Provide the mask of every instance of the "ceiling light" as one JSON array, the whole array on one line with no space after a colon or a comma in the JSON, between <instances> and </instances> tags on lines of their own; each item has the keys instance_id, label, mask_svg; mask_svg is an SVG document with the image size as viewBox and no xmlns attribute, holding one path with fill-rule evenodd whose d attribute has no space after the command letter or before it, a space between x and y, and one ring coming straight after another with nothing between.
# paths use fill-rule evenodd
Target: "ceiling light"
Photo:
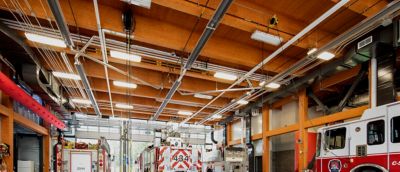
<instances>
[{"instance_id":1,"label":"ceiling light","mask_svg":"<svg viewBox=\"0 0 400 172\"><path fill-rule=\"evenodd\" d=\"M307 53L307 55L310 55L314 53L319 49L316 48L311 48Z\"/></svg>"},{"instance_id":2,"label":"ceiling light","mask_svg":"<svg viewBox=\"0 0 400 172\"><path fill-rule=\"evenodd\" d=\"M326 60L326 61L331 59L335 57L335 54L328 52L324 51L326 52L319 53L321 54L318 54L317 58L324 60Z\"/></svg>"},{"instance_id":3,"label":"ceiling light","mask_svg":"<svg viewBox=\"0 0 400 172\"><path fill-rule=\"evenodd\" d=\"M30 33L25 32L25 35L28 40L39 43L53 46L65 48L67 47L64 41L60 39L57 39L49 37L36 34Z\"/></svg>"},{"instance_id":4,"label":"ceiling light","mask_svg":"<svg viewBox=\"0 0 400 172\"><path fill-rule=\"evenodd\" d=\"M132 54L125 53L117 51L111 50L110 51L110 56L118 59L127 60L135 62L141 62L141 56L136 55Z\"/></svg>"},{"instance_id":5,"label":"ceiling light","mask_svg":"<svg viewBox=\"0 0 400 172\"><path fill-rule=\"evenodd\" d=\"M151 5L151 0L122 0L122 1L135 5L149 9L150 9Z\"/></svg>"},{"instance_id":6,"label":"ceiling light","mask_svg":"<svg viewBox=\"0 0 400 172\"><path fill-rule=\"evenodd\" d=\"M249 103L247 100L241 99L242 100L238 100L237 103L241 105L245 105Z\"/></svg>"},{"instance_id":7,"label":"ceiling light","mask_svg":"<svg viewBox=\"0 0 400 172\"><path fill-rule=\"evenodd\" d=\"M189 116L193 114L192 112L188 111L181 111L181 110L177 112L179 115L184 115Z\"/></svg>"},{"instance_id":8,"label":"ceiling light","mask_svg":"<svg viewBox=\"0 0 400 172\"><path fill-rule=\"evenodd\" d=\"M208 95L197 93L193 95L195 96L193 97L204 99L211 99L214 97L210 95Z\"/></svg>"},{"instance_id":9,"label":"ceiling light","mask_svg":"<svg viewBox=\"0 0 400 172\"><path fill-rule=\"evenodd\" d=\"M236 75L220 72L216 72L214 75L214 77L227 80L231 80L232 81L237 79L237 76Z\"/></svg>"},{"instance_id":10,"label":"ceiling light","mask_svg":"<svg viewBox=\"0 0 400 172\"><path fill-rule=\"evenodd\" d=\"M272 82L272 83L267 84L266 87L270 88L275 89L279 88L281 85L277 83Z\"/></svg>"},{"instance_id":11,"label":"ceiling light","mask_svg":"<svg viewBox=\"0 0 400 172\"><path fill-rule=\"evenodd\" d=\"M128 121L129 119L128 118L118 117L112 117L112 116L108 118L111 120L115 120L124 121Z\"/></svg>"},{"instance_id":12,"label":"ceiling light","mask_svg":"<svg viewBox=\"0 0 400 172\"><path fill-rule=\"evenodd\" d=\"M115 105L116 108L125 109L133 109L133 106L131 105L118 103L116 104Z\"/></svg>"},{"instance_id":13,"label":"ceiling light","mask_svg":"<svg viewBox=\"0 0 400 172\"><path fill-rule=\"evenodd\" d=\"M222 115L218 114L216 114L212 116L211 119L221 119L222 117Z\"/></svg>"},{"instance_id":14,"label":"ceiling light","mask_svg":"<svg viewBox=\"0 0 400 172\"><path fill-rule=\"evenodd\" d=\"M280 45L282 41L282 38L278 36L267 33L257 30L251 35L251 39L259 41L276 46Z\"/></svg>"},{"instance_id":15,"label":"ceiling light","mask_svg":"<svg viewBox=\"0 0 400 172\"><path fill-rule=\"evenodd\" d=\"M81 76L71 73L59 72L53 71L52 73L55 77L67 79L78 80L82 79L79 77Z\"/></svg>"},{"instance_id":16,"label":"ceiling light","mask_svg":"<svg viewBox=\"0 0 400 172\"><path fill-rule=\"evenodd\" d=\"M86 99L74 98L73 98L70 100L74 103L81 104L87 104L85 105L91 104L91 101Z\"/></svg>"},{"instance_id":17,"label":"ceiling light","mask_svg":"<svg viewBox=\"0 0 400 172\"><path fill-rule=\"evenodd\" d=\"M125 82L119 81L113 81L113 85L121 87L131 88L133 89L137 88L137 84Z\"/></svg>"}]
</instances>

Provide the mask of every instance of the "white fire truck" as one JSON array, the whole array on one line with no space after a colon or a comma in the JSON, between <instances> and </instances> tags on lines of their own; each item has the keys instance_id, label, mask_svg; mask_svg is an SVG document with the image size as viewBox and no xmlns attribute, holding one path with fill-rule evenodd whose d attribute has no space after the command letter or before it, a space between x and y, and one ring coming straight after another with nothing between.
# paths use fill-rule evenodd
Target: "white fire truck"
<instances>
[{"instance_id":1,"label":"white fire truck","mask_svg":"<svg viewBox=\"0 0 400 172\"><path fill-rule=\"evenodd\" d=\"M105 138L100 138L98 144L97 149L90 149L84 148L86 149L65 148L63 141L55 145L55 155L56 159L54 168L55 168L54 172L110 172L111 161L110 156L110 147Z\"/></svg>"},{"instance_id":2,"label":"white fire truck","mask_svg":"<svg viewBox=\"0 0 400 172\"><path fill-rule=\"evenodd\" d=\"M400 102L389 104L366 110L363 114L360 120L325 127L318 129L318 140L316 164L317 172L400 172Z\"/></svg>"},{"instance_id":3,"label":"white fire truck","mask_svg":"<svg viewBox=\"0 0 400 172\"><path fill-rule=\"evenodd\" d=\"M142 152L137 160L138 167L140 172L175 172L179 171L190 172L194 172L201 171L202 165L200 161L201 155L201 151L198 149L190 147L183 147L180 139L175 139L179 141L170 141L170 146L152 147L147 148Z\"/></svg>"}]
</instances>

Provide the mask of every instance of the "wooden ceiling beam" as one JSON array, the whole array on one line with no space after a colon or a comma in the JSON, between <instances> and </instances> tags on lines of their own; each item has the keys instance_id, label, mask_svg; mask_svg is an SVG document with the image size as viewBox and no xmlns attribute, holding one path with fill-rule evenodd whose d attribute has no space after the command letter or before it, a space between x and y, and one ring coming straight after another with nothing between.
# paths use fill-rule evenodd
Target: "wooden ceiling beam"
<instances>
[{"instance_id":1,"label":"wooden ceiling beam","mask_svg":"<svg viewBox=\"0 0 400 172\"><path fill-rule=\"evenodd\" d=\"M136 26L133 34L135 37L135 41L141 42L179 51L182 51L186 45L187 39L191 33L191 30L180 27L171 23L164 22L160 20L138 15L135 15ZM214 35L207 43L200 55L210 58L210 60L216 60L249 67L253 67L261 61L262 55L261 49L248 44L241 43L220 37ZM97 27L93 4L93 1L84 0L59 0L67 25L74 26L76 25L81 28L94 31L97 31ZM118 32L123 32L123 26L121 20L121 10L101 4L99 4L99 8L101 19L102 28ZM53 17L47 15L52 14L46 5L44 8L34 0L27 0L30 4L30 8L27 7L25 3L21 3L23 10L26 14L34 14L38 18L46 20ZM197 40L201 34L200 32L195 32L187 45L186 52L190 52L195 47ZM4 1L0 1L0 8L8 11L7 6ZM265 69L272 72L280 72L278 71L270 71L274 69L274 67L267 64ZM284 61L290 61L293 57L286 57L280 57ZM72 15L71 8L74 9L74 16ZM268 54L272 52L264 52L264 54ZM68 1L70 1L71 9L69 5ZM32 8L32 12L28 10ZM74 18L77 20L75 24Z\"/></svg>"},{"instance_id":2,"label":"wooden ceiling beam","mask_svg":"<svg viewBox=\"0 0 400 172\"><path fill-rule=\"evenodd\" d=\"M130 112L117 111L119 112L115 113L115 117L126 118L135 119L148 120L151 116L151 115L144 113L140 112L136 112L128 113ZM158 121L172 121L174 116L162 114L158 119ZM85 109L84 113L86 113L89 115L95 115L95 113L93 109L92 108L88 108L86 109ZM101 109L102 113L103 111L103 116L111 116L111 111L106 109ZM189 123L193 123L199 120L200 119L191 119ZM179 117L179 120L185 119L184 118L184 117ZM181 121L177 121L179 122Z\"/></svg>"},{"instance_id":3,"label":"wooden ceiling beam","mask_svg":"<svg viewBox=\"0 0 400 172\"><path fill-rule=\"evenodd\" d=\"M148 98L139 97L122 95L120 94L111 94L112 98L113 104L120 103L129 104L135 107L142 107L155 108L155 110L160 106L161 102L154 99ZM166 110L170 110L175 111L182 110L194 112L199 111L200 107L189 106L171 103L166 106ZM108 93L102 92L94 92L95 97L96 99L99 103L103 103L107 106L111 105L110 104L109 97ZM214 112L216 110L208 109L204 109L201 114L208 114L208 115ZM78 98L83 98L81 97L75 97ZM113 109L117 109L119 108L115 108Z\"/></svg>"},{"instance_id":4,"label":"wooden ceiling beam","mask_svg":"<svg viewBox=\"0 0 400 172\"><path fill-rule=\"evenodd\" d=\"M167 93L169 91L165 89L161 91L160 90L156 90L148 86L144 86L142 85L130 91L130 96L146 98L159 99L164 99ZM197 105L202 106L206 105L209 101L210 100L196 98L192 96L184 96L179 94L175 94L172 98L170 103L174 105L174 101L188 103L193 103L193 105ZM108 93L107 87L105 79L95 78L89 78L89 79L91 83L92 90L98 92ZM128 89L120 87L117 87L111 84L110 85L110 89L113 94L128 95ZM217 108L221 108L222 107L226 104L230 102L229 99L224 98L220 98L213 103L211 107ZM65 86L69 88L76 88L78 87L74 85L70 85L66 83Z\"/></svg>"},{"instance_id":5,"label":"wooden ceiling beam","mask_svg":"<svg viewBox=\"0 0 400 172\"><path fill-rule=\"evenodd\" d=\"M308 25L302 21L299 21L283 14L276 14L271 10L248 1L249 0L236 0L231 6L221 22L221 24L250 33L254 32L255 30L259 30L267 32L271 31L265 26L269 26L269 20L272 16L277 15L279 19L279 29L280 35L286 42ZM196 0L189 0L185 1L179 0L152 0L153 3L194 16L200 16L204 19L209 20L213 15L215 10L219 4L219 1L213 0L209 1L208 7L205 7L205 4ZM315 46L316 36L334 38L335 34L318 29L313 34L298 42L296 46L306 49ZM319 42L319 44L323 44L326 42Z\"/></svg>"},{"instance_id":6,"label":"wooden ceiling beam","mask_svg":"<svg viewBox=\"0 0 400 172\"><path fill-rule=\"evenodd\" d=\"M351 0L351 1L346 4L348 4L346 7L354 12L355 12L366 17L370 17L372 16L381 10L388 5L389 2L386 0ZM337 3L339 0L330 0L333 2Z\"/></svg>"},{"instance_id":7,"label":"wooden ceiling beam","mask_svg":"<svg viewBox=\"0 0 400 172\"><path fill-rule=\"evenodd\" d=\"M361 69L361 65L359 65L355 67L354 68L342 71L335 74L320 81L316 83L312 86L312 89L314 93L321 91L327 90L329 88L335 85L342 83L351 79L355 77L359 74L359 72Z\"/></svg>"},{"instance_id":8,"label":"wooden ceiling beam","mask_svg":"<svg viewBox=\"0 0 400 172\"><path fill-rule=\"evenodd\" d=\"M161 72L174 74L176 75L180 74L180 68L163 66L159 64L154 64L143 62L138 63L132 62L128 64L133 67L143 68L144 69L157 71ZM230 84L233 82L232 81L215 78L213 75L215 73L206 71L200 72L188 71L185 76L216 82L226 84ZM73 53L69 48L57 48L53 47L52 50L59 53L64 52L70 55L75 55L74 51ZM100 51L94 52L86 52L86 54L94 58L102 61L102 58L101 53L99 48L98 50ZM114 63L118 64L127 65L127 61L118 59L108 56L108 61ZM34 48L43 48L43 46L38 44L35 44L29 41L27 41L28 45L29 45ZM248 82L243 82L237 85L241 86L248 86ZM259 81L257 81L251 80L252 84L255 85L259 85ZM147 58L146 56L142 57L143 58Z\"/></svg>"},{"instance_id":9,"label":"wooden ceiling beam","mask_svg":"<svg viewBox=\"0 0 400 172\"><path fill-rule=\"evenodd\" d=\"M132 76L139 78L155 86L163 87L165 89L170 89L177 76L178 75L173 74L163 73L157 71L145 69L139 69L135 67L131 67L130 71ZM180 91L194 92L211 91L209 90L224 89L230 86L229 85L190 77L186 77L182 80L182 84L179 88ZM87 59L85 59L80 61L83 65L87 76L93 78L106 79L103 65L97 63ZM109 79L113 81L127 81L128 77L113 70L109 69L108 71L109 75ZM239 97L245 93L242 90L237 92L228 92L221 97L233 99ZM126 65L118 64L109 62L109 64L123 71L127 71ZM138 84L138 87L143 86L144 84L131 79L128 81ZM49 70L51 69L45 61L43 61L43 65ZM71 65L74 63L72 56L70 59ZM217 96L217 93L213 94ZM62 72L67 72L66 70Z\"/></svg>"}]
</instances>

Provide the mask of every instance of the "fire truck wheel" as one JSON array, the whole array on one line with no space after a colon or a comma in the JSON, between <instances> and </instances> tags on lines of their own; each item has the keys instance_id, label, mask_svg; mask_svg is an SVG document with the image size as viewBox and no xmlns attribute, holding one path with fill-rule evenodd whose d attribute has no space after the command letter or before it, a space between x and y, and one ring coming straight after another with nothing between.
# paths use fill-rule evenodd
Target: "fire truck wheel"
<instances>
[{"instance_id":1,"label":"fire truck wheel","mask_svg":"<svg viewBox=\"0 0 400 172\"><path fill-rule=\"evenodd\" d=\"M383 171L375 167L362 167L358 169L353 172L383 172Z\"/></svg>"}]
</instances>

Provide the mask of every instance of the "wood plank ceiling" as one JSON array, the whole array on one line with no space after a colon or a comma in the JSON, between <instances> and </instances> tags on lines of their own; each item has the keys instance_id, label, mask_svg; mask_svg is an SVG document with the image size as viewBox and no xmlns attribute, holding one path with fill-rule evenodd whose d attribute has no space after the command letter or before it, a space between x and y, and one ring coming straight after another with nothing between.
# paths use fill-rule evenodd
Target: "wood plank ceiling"
<instances>
[{"instance_id":1,"label":"wood plank ceiling","mask_svg":"<svg viewBox=\"0 0 400 172\"><path fill-rule=\"evenodd\" d=\"M265 44L250 39L250 35L255 29L278 35L287 41L335 4L337 0L235 0L224 17L220 25L201 53L199 60L214 64L247 71L262 61L263 58L275 51L278 47ZM99 7L102 28L118 32L123 32L121 18L122 9L132 8L136 23L133 44L168 52L173 52L180 56L187 57L194 47L204 28L218 6L220 0L152 0L151 10L127 4L118 0L99 0ZM127 62L109 57L109 64L123 70L130 70L132 75L164 89L158 90L140 83L137 89L129 90L111 85L112 98L114 103L130 103L136 108L129 112L114 107L115 115L120 116L128 116L132 118L149 119L154 113L167 93L180 70L178 65L161 65L165 61L144 56L142 58L156 61L156 63L131 63L127 68ZM357 23L381 10L388 2L384 0L351 0L346 6L330 17L295 44L264 66L258 73L260 74L273 75L281 72L305 56L309 48L320 47ZM91 0L59 0L66 22L69 26L72 33L79 34L86 36L98 35L93 4ZM179 90L189 92L195 92L227 88L233 82L214 78L213 72L192 70L185 77ZM96 97L100 104L102 113L106 115L111 114L109 100L104 71L102 65L87 60L82 61ZM18 4L20 9L27 15L36 17L43 23L54 18L44 0L14 0L0 1L0 7L4 14L13 11L17 8L14 4ZM178 93L173 96L172 101L161 116L159 120L182 120L185 116L177 115L175 111L184 110L195 112L208 103L208 100L185 96ZM198 121L210 114L244 93L245 92L230 92L225 94L190 122ZM101 60L101 52L99 47L91 46L87 54ZM109 69L109 80L126 80L126 77ZM279 18L278 27L268 28L268 21L274 14ZM51 52L67 52L73 65L73 53L68 49L62 49L52 48ZM49 70L63 70L63 63L59 69L54 69L51 64L46 64L46 57L41 57L42 64ZM77 91L77 85L63 81L65 88ZM93 107L83 107L79 110L94 115ZM43 45L39 45L28 42L33 48L43 48ZM107 36L107 38L124 41L120 38ZM242 83L239 87L246 87L248 83ZM251 81L257 85L259 81ZM231 111L224 115L231 114Z\"/></svg>"}]
</instances>

